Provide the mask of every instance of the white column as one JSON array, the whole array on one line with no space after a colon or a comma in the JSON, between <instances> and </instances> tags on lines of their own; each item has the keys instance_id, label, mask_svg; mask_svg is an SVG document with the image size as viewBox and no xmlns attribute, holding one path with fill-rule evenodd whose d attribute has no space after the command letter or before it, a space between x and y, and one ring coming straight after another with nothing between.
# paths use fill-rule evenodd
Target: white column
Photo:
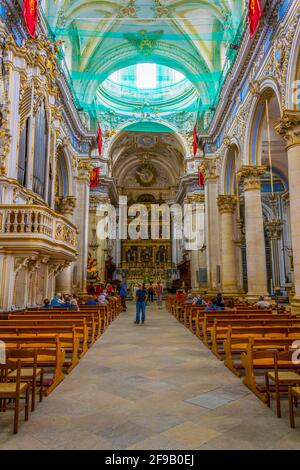
<instances>
[{"instance_id":1,"label":"white column","mask_svg":"<svg viewBox=\"0 0 300 470\"><path fill-rule=\"evenodd\" d=\"M234 220L233 215L236 208L236 197L231 195L220 195L218 198L218 205L220 213L221 243L221 277L222 293L238 293L238 261L234 239Z\"/></svg>"},{"instance_id":2,"label":"white column","mask_svg":"<svg viewBox=\"0 0 300 470\"><path fill-rule=\"evenodd\" d=\"M86 293L87 273L88 251L88 237L89 215L89 193L90 171L90 166L88 162L81 161L78 166L78 175L76 181L76 194L77 204L74 216L74 222L78 229L78 246L77 244L78 257L75 264L76 268L75 270L76 274L75 284L77 292L82 293Z\"/></svg>"},{"instance_id":3,"label":"white column","mask_svg":"<svg viewBox=\"0 0 300 470\"><path fill-rule=\"evenodd\" d=\"M263 216L261 198L261 183L260 178L265 172L265 167L251 166L244 166L242 169L242 177L244 181L245 215L246 246L247 262L247 268L248 290L247 296L249 300L257 300L260 295L268 296L267 284L266 263L265 240L264 233Z\"/></svg>"},{"instance_id":4,"label":"white column","mask_svg":"<svg viewBox=\"0 0 300 470\"><path fill-rule=\"evenodd\" d=\"M57 276L56 281L56 291L66 294L66 293L71 294L73 291L73 264L71 264L66 266L64 270ZM71 196L66 197L62 197L57 200L58 212L65 216L72 224L74 220L74 215L73 215L76 205L76 198Z\"/></svg>"},{"instance_id":5,"label":"white column","mask_svg":"<svg viewBox=\"0 0 300 470\"><path fill-rule=\"evenodd\" d=\"M217 202L218 194L218 177L216 173L216 164L215 159L209 158L205 158L203 165L203 171L205 178L205 230L206 248L207 260L208 282L208 291L216 292L220 287L218 280L218 276L217 267L220 266L220 239L219 214Z\"/></svg>"},{"instance_id":6,"label":"white column","mask_svg":"<svg viewBox=\"0 0 300 470\"><path fill-rule=\"evenodd\" d=\"M300 177L300 111L285 111L281 121L275 127L277 132L285 139L287 146L288 168L289 183L291 235L293 252L294 275L295 289L295 294L292 300L292 305L294 313L300 313L300 183L299 185Z\"/></svg>"},{"instance_id":7,"label":"white column","mask_svg":"<svg viewBox=\"0 0 300 470\"><path fill-rule=\"evenodd\" d=\"M0 254L0 310L6 311L10 310L13 303L14 290L15 280L14 257L13 255Z\"/></svg>"}]
</instances>

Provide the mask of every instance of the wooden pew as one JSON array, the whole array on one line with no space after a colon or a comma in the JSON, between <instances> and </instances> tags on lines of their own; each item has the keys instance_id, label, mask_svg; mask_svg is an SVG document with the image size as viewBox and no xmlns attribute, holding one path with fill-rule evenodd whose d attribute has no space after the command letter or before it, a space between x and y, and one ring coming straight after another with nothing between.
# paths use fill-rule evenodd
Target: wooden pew
<instances>
[{"instance_id":1,"label":"wooden pew","mask_svg":"<svg viewBox=\"0 0 300 470\"><path fill-rule=\"evenodd\" d=\"M202 336L204 343L208 345L209 341L210 333L214 327L215 321L225 322L228 324L236 322L249 321L267 321L272 319L283 320L291 318L289 314L277 315L274 314L270 311L265 313L257 312L248 312L244 311L240 313L234 313L227 311L220 315L220 312L215 312L212 314L204 315L201 328L202 330Z\"/></svg>"},{"instance_id":2,"label":"wooden pew","mask_svg":"<svg viewBox=\"0 0 300 470\"><path fill-rule=\"evenodd\" d=\"M7 349L37 349L37 361L38 367L45 369L51 372L52 376L49 382L43 384L47 387L46 391L46 395L48 395L61 383L65 376L63 372L63 368L65 361L65 351L63 350L59 336L48 336L38 337L34 335L25 337L10 334L9 336L1 335L0 339L4 342ZM22 363L22 367L32 367L32 364L24 360Z\"/></svg>"},{"instance_id":3,"label":"wooden pew","mask_svg":"<svg viewBox=\"0 0 300 470\"><path fill-rule=\"evenodd\" d=\"M87 316L72 315L64 314L46 314L27 314L26 316L22 315L9 315L8 320L0 320L0 326L18 326L16 325L24 326L32 324L34 326L72 326L81 327L85 330L86 329L88 331L84 331L84 336L88 335L87 336L84 341L91 347L94 343L96 339L96 334L95 323L93 315Z\"/></svg>"},{"instance_id":4,"label":"wooden pew","mask_svg":"<svg viewBox=\"0 0 300 470\"><path fill-rule=\"evenodd\" d=\"M14 337L17 336L23 338L35 336L42 340L44 336L48 337L51 336L55 337L59 336L61 348L65 350L65 352L70 353L70 359L65 361L66 370L69 374L78 363L80 358L87 352L87 332L82 327L70 326L36 326L32 325L30 326L0 326L0 339L1 341L3 336L8 337L10 335ZM79 356L79 347L80 339L82 342L82 351Z\"/></svg>"},{"instance_id":5,"label":"wooden pew","mask_svg":"<svg viewBox=\"0 0 300 470\"><path fill-rule=\"evenodd\" d=\"M228 330L231 329L233 335L242 335L247 336L247 333L253 337L254 330L258 331L261 327L262 335L265 328L274 328L274 334L279 333L279 328L296 327L300 327L300 321L293 319L276 319L272 318L238 319L219 319L215 318L213 327L210 330L210 341L209 346L214 354L221 359L225 349L219 349L219 344L223 343L227 336ZM207 337L208 341L209 342L209 337Z\"/></svg>"},{"instance_id":6,"label":"wooden pew","mask_svg":"<svg viewBox=\"0 0 300 470\"><path fill-rule=\"evenodd\" d=\"M93 317L95 325L95 339L98 339L106 328L106 324L107 320L106 315L106 309L95 308L91 307L87 307L79 311L75 311L67 309L55 308L42 308L30 309L25 311L23 315L29 315L30 317L38 315L39 316L46 315L48 319L50 316L58 319L61 318L86 318L89 320ZM8 318L18 317L21 316L20 312L10 312Z\"/></svg>"},{"instance_id":7,"label":"wooden pew","mask_svg":"<svg viewBox=\"0 0 300 470\"><path fill-rule=\"evenodd\" d=\"M273 318L273 315L271 311L263 312L265 313L254 311L243 311L238 313L231 311L214 311L208 312L202 311L204 312L198 312L197 316L196 325L196 335L203 340L205 344L208 344L208 332L212 329L214 322L216 318L227 320L229 319L233 320L237 320L256 319ZM289 314L285 314L279 317L274 315L275 318L289 318Z\"/></svg>"},{"instance_id":8,"label":"wooden pew","mask_svg":"<svg viewBox=\"0 0 300 470\"><path fill-rule=\"evenodd\" d=\"M247 350L249 343L254 337L254 331L251 336L248 329L246 332L244 329L235 329L233 332L231 326L227 331L227 336L223 343L224 352L225 356L224 361L224 365L230 369L235 375L240 376L241 372L244 368L241 362L241 354ZM260 343L261 338L257 338L257 348L259 348L259 344L261 344L262 350L265 346L264 340ZM266 345L270 346L269 342L267 341ZM265 338L268 340L273 338Z\"/></svg>"},{"instance_id":9,"label":"wooden pew","mask_svg":"<svg viewBox=\"0 0 300 470\"><path fill-rule=\"evenodd\" d=\"M242 382L263 401L267 401L263 386L258 385L255 372L263 370L265 371L274 369L274 352L277 351L288 350L292 349L295 340L300 340L300 333L297 335L292 334L292 337L282 338L250 338L248 344L246 352L242 353L241 358L242 364L245 370L245 376ZM286 369L287 365L283 360L282 363L278 363L278 367L281 369ZM293 369L295 370L299 370L299 364L294 364ZM291 364L289 362L288 369L292 368Z\"/></svg>"}]
</instances>

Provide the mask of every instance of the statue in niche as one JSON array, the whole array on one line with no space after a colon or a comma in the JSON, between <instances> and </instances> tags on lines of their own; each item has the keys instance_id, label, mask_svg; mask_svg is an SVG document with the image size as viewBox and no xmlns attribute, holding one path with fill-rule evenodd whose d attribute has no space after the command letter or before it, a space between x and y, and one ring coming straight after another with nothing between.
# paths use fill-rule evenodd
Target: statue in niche
<instances>
[{"instance_id":1,"label":"statue in niche","mask_svg":"<svg viewBox=\"0 0 300 470\"><path fill-rule=\"evenodd\" d=\"M167 256L166 247L162 246L160 246L158 251L157 254L157 260L159 263L163 263L167 262Z\"/></svg>"},{"instance_id":2,"label":"statue in niche","mask_svg":"<svg viewBox=\"0 0 300 470\"><path fill-rule=\"evenodd\" d=\"M151 248L144 248L142 251L142 262L145 263L149 263L151 260L152 255L151 250Z\"/></svg>"}]
</instances>

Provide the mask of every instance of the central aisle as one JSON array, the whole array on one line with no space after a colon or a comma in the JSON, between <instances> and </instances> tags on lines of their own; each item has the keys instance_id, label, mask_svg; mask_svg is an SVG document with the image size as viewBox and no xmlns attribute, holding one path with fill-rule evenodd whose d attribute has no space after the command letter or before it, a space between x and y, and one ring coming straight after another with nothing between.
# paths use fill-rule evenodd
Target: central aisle
<instances>
[{"instance_id":1,"label":"central aisle","mask_svg":"<svg viewBox=\"0 0 300 470\"><path fill-rule=\"evenodd\" d=\"M299 448L299 430L292 431L289 427L286 412L283 420L276 419L274 410L269 410L243 386L241 380L237 378L203 346L201 342L164 310L158 310L155 305L148 308L147 323L143 326L134 325L134 304L129 305L129 309L118 318L103 336L86 355L77 367L51 395L40 404L28 423L21 422L19 434L15 437L11 433L11 419L5 429L0 428L0 449L199 449L234 449Z\"/></svg>"}]
</instances>

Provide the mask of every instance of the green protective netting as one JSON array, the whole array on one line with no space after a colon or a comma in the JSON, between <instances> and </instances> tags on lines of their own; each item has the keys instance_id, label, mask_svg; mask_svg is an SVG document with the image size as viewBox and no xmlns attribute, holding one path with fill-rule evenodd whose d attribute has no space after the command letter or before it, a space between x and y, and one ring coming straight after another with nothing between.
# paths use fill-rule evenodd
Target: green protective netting
<instances>
[{"instance_id":1,"label":"green protective netting","mask_svg":"<svg viewBox=\"0 0 300 470\"><path fill-rule=\"evenodd\" d=\"M110 130L127 125L140 131L142 122L151 122L151 131L160 132L162 124L181 132L191 132L196 122L199 131L205 132L211 123L223 84L234 62L246 25L246 14L243 10L244 0L225 0L211 1L207 0L170 2L157 0L99 1L42 0L42 4L51 39L64 41L60 48L59 63L68 80L78 109L89 114L93 127L99 119L106 130Z\"/></svg>"}]
</instances>

